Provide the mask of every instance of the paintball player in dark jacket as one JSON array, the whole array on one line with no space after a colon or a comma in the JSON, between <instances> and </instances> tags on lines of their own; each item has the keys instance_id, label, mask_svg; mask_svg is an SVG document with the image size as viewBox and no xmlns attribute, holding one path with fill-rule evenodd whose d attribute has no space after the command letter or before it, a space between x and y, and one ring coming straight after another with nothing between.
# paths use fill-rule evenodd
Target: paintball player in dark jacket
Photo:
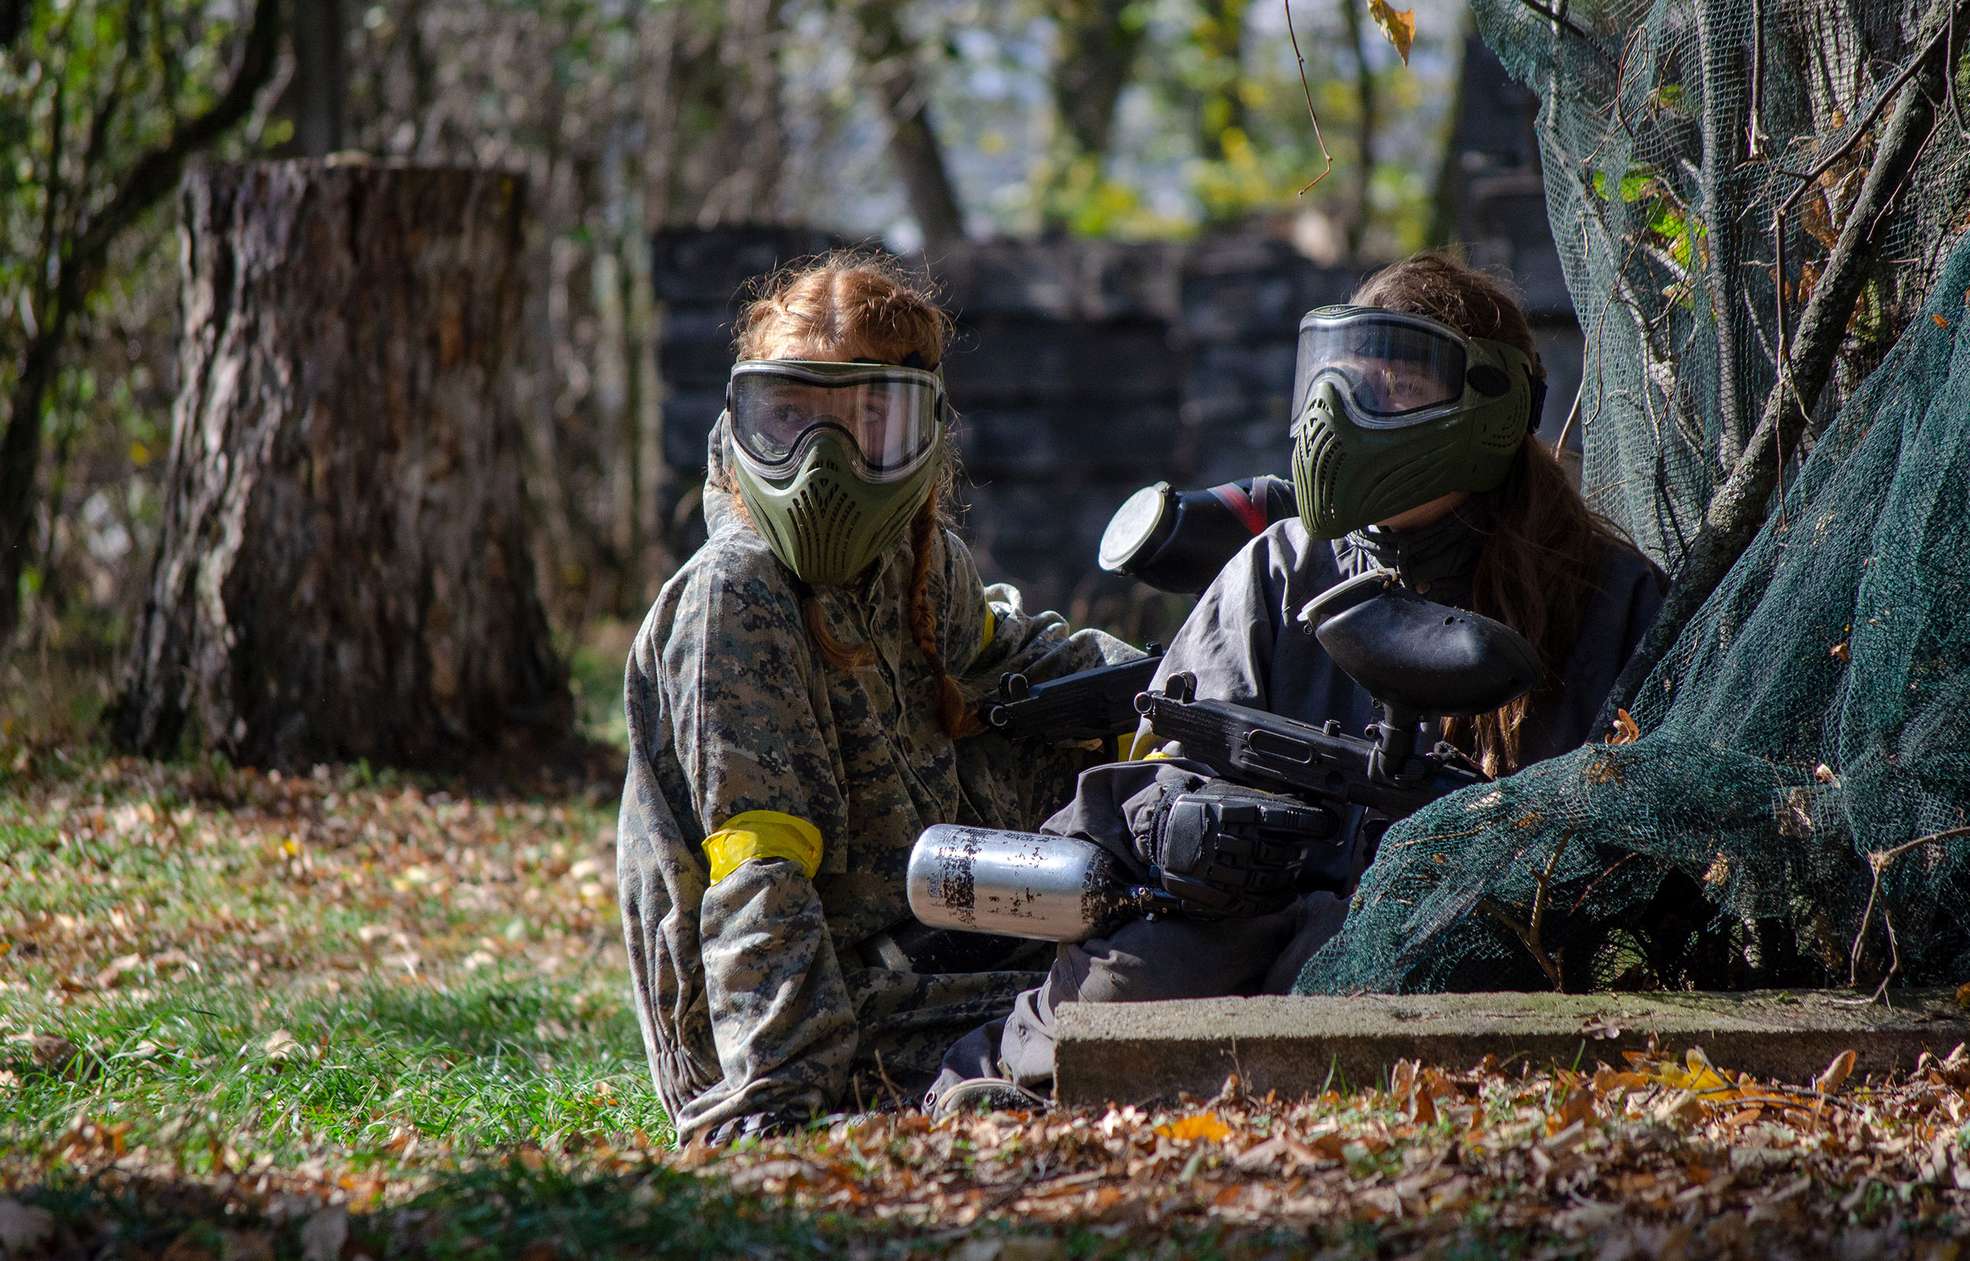
<instances>
[{"instance_id":1,"label":"paintball player in dark jacket","mask_svg":"<svg viewBox=\"0 0 1970 1261\"><path fill-rule=\"evenodd\" d=\"M1347 306L1316 309L1303 320L1293 399L1294 477L1300 517L1270 526L1225 567L1172 642L1155 684L1182 670L1196 676L1196 694L1358 733L1373 716L1372 701L1294 621L1304 604L1338 582L1376 567L1390 570L1414 593L1490 616L1520 632L1536 649L1545 678L1528 694L1494 712L1446 722L1445 737L1494 777L1601 736L1592 726L1599 705L1659 607L1663 577L1617 530L1594 514L1535 434L1545 387L1528 323L1502 283L1447 256L1428 252L1387 268L1362 285ZM1171 871L1172 830L1200 816L1181 801L1253 802L1291 845L1292 803L1220 781L1172 747L1172 759L1119 763L1085 772L1074 799L1044 830L1098 842L1143 881L1214 902L1218 914L1133 920L1103 936L1060 946L1046 983L1019 996L1010 1017L978 1028L951 1049L929 1099L934 1111L1035 1102L1053 1077L1054 1008L1064 1001L1133 1001L1288 992L1307 958L1340 929L1348 904L1337 892L1300 893L1306 872L1293 873L1274 888L1255 887L1252 870ZM1355 818L1322 857L1331 887L1347 889L1367 859Z\"/></svg>"}]
</instances>

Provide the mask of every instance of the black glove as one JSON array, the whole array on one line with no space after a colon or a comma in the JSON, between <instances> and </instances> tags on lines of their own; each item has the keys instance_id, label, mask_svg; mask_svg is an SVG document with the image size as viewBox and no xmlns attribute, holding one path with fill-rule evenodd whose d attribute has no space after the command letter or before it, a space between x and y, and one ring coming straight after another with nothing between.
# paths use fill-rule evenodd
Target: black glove
<instances>
[{"instance_id":1,"label":"black glove","mask_svg":"<svg viewBox=\"0 0 1970 1261\"><path fill-rule=\"evenodd\" d=\"M1137 838L1137 853L1158 871L1163 888L1179 899L1190 914L1220 916L1263 914L1280 909L1309 888L1344 887L1352 877L1339 818L1334 811L1284 796L1215 780L1194 791L1170 794L1156 807L1147 835Z\"/></svg>"}]
</instances>

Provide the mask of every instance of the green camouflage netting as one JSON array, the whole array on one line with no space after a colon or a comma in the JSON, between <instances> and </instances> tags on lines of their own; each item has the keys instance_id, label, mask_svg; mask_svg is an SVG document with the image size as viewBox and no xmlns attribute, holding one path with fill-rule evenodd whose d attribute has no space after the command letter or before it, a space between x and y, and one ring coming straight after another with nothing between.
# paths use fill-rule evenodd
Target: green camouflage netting
<instances>
[{"instance_id":1,"label":"green camouflage netting","mask_svg":"<svg viewBox=\"0 0 1970 1261\"><path fill-rule=\"evenodd\" d=\"M1811 414L1833 416L1803 462L1791 451L1779 507L1635 698L1638 742L1588 748L1438 804L1390 831L1344 931L1301 975L1302 991L1735 986L1970 980L1970 834L1970 742L1970 244L1962 241L1970 136L1949 86L1970 95L1969 19L1933 79L1931 125L1872 237L1864 283L1831 377ZM1945 31L1945 6L1738 0L1562 5L1563 29L1513 0L1478 0L1485 38L1542 97L1541 134L1550 212L1589 349L1581 406L1589 496L1672 569L1774 387L1781 262L1792 319L1811 294L1878 143L1915 76L1901 73ZM1803 186L1783 220L1784 257L1775 250L1774 210Z\"/></svg>"},{"instance_id":2,"label":"green camouflage netting","mask_svg":"<svg viewBox=\"0 0 1970 1261\"><path fill-rule=\"evenodd\" d=\"M1773 214L1789 202L1783 236L1789 337L1848 215L1918 52L1949 31L1949 11L1959 10L1955 63L1966 99L1946 102L1883 221L1868 236L1866 284L1831 386L1834 404L1871 371L1931 289L1970 199L1970 6L1955 0L1560 0L1563 29L1516 0L1476 0L1481 32L1511 72L1541 94L1539 129L1550 223L1587 348L1578 418L1586 445L1583 485L1593 502L1673 570L1712 491L1743 447L1776 380L1774 349L1780 339Z\"/></svg>"}]
</instances>

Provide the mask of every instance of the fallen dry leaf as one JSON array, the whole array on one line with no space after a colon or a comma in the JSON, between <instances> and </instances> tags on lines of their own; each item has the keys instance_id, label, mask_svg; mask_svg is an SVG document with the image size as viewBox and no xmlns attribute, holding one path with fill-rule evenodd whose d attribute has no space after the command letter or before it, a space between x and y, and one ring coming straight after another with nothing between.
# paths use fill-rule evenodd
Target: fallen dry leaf
<instances>
[{"instance_id":1,"label":"fallen dry leaf","mask_svg":"<svg viewBox=\"0 0 1970 1261\"><path fill-rule=\"evenodd\" d=\"M1178 1142L1202 1140L1221 1142L1231 1134L1230 1128L1213 1112L1193 1113L1156 1127L1154 1132Z\"/></svg>"},{"instance_id":2,"label":"fallen dry leaf","mask_svg":"<svg viewBox=\"0 0 1970 1261\"><path fill-rule=\"evenodd\" d=\"M1595 1015L1584 1021L1579 1031L1582 1036L1590 1039L1609 1040L1619 1038L1623 1032L1622 1027L1611 1017Z\"/></svg>"},{"instance_id":3,"label":"fallen dry leaf","mask_svg":"<svg viewBox=\"0 0 1970 1261\"><path fill-rule=\"evenodd\" d=\"M194 1098L178 1103L190 1136L161 1147L153 1125L86 1093L98 1055L123 1074L150 1074L191 1053L162 1032L75 1044L19 1017L0 1033L0 1093L76 1062L77 1097L36 1152L0 1152L0 1178L61 1162L143 1214L147 1256L254 1261L267 1250L321 1260L422 1254L459 1223L455 1204L419 1202L432 1177L489 1157L548 1178L602 1179L626 1192L625 1213L680 1192L667 1180L686 1168L740 1218L853 1223L908 1252L921 1246L997 1261L1052 1261L1069 1253L1182 1256L1183 1231L1205 1231L1228 1261L1279 1255L1281 1230L1310 1251L1367 1230L1387 1255L1443 1255L1504 1230L1523 1240L1525 1255L1925 1256L1945 1257L1970 1196L1970 1049L1925 1055L1908 1074L1763 1083L1676 1048L1609 1055L1583 1072L1490 1057L1474 1065L1410 1062L1390 1074L1389 1090L1336 1088L1304 1101L1235 1089L1184 1104L957 1118L934 1127L918 1112L864 1117L737 1151L675 1153L619 1110L648 1098L638 1074L569 1077L567 1094L608 1133L490 1152L446 1134L423 1134L398 1104L374 1108L361 1155L281 1122L277 1150L254 1125L208 1138ZM305 889L346 916L350 972L329 977L330 989L367 973L397 984L406 958L434 985L446 985L489 955L504 969L584 962L616 928L610 906L564 895L607 870L554 803L479 801L411 783L363 786L337 770L312 778L129 762L103 768L85 790L60 782L27 803L66 836L183 848ZM37 968L54 1003L61 978L79 982L75 1004L124 1003L137 985L172 988L235 969L271 989L319 965L284 926L237 915L221 903L189 933L113 885L88 889L110 913L36 916L0 925L13 950L0 969ZM0 1230L38 1232L29 1254L120 1255L130 1240L61 1206L49 1221L0 1184ZM474 1236L486 1255L577 1255L579 1241L554 1238L526 1194L471 1204ZM242 1060L293 1054L288 1086L314 1063L340 1060L298 1016L269 1014L233 1039ZM1810 780L1783 799L1780 823L1805 832L1822 804ZM573 1015L538 1022L543 1066L578 1033ZM89 983L110 961L134 953L144 964L106 992ZM170 808L117 804L134 786L190 803ZM820 1251L857 1256L870 1235L828 1236ZM473 911L456 932L432 908L450 903ZM210 1172L195 1178L176 1163L190 1155ZM1709 877L1741 878L1713 859ZM1624 750L1596 755L1618 771Z\"/></svg>"},{"instance_id":4,"label":"fallen dry leaf","mask_svg":"<svg viewBox=\"0 0 1970 1261\"><path fill-rule=\"evenodd\" d=\"M1650 1115L1653 1120L1665 1124L1691 1124L1700 1119L1703 1113L1703 1101L1701 1096L1688 1090L1676 1089L1664 1096L1651 1111Z\"/></svg>"},{"instance_id":5,"label":"fallen dry leaf","mask_svg":"<svg viewBox=\"0 0 1970 1261\"><path fill-rule=\"evenodd\" d=\"M1691 1047L1686 1051L1684 1064L1680 1066L1671 1061L1662 1061L1651 1075L1656 1082L1674 1089L1688 1091L1698 1095L1709 1094L1730 1090L1732 1085L1711 1063L1700 1047Z\"/></svg>"},{"instance_id":6,"label":"fallen dry leaf","mask_svg":"<svg viewBox=\"0 0 1970 1261\"><path fill-rule=\"evenodd\" d=\"M1409 1118L1420 1127L1434 1125L1439 1117L1433 1096L1424 1091L1418 1091L1413 1096L1409 1110Z\"/></svg>"},{"instance_id":7,"label":"fallen dry leaf","mask_svg":"<svg viewBox=\"0 0 1970 1261\"><path fill-rule=\"evenodd\" d=\"M1549 1122L1556 1130L1562 1130L1592 1119L1594 1112L1594 1100L1592 1092L1587 1089L1574 1089L1568 1093L1558 1113L1553 1116Z\"/></svg>"},{"instance_id":8,"label":"fallen dry leaf","mask_svg":"<svg viewBox=\"0 0 1970 1261\"><path fill-rule=\"evenodd\" d=\"M1371 17L1397 52L1406 66L1416 31L1415 10L1396 10L1387 0L1369 0L1369 12Z\"/></svg>"},{"instance_id":9,"label":"fallen dry leaf","mask_svg":"<svg viewBox=\"0 0 1970 1261\"><path fill-rule=\"evenodd\" d=\"M1831 1094L1838 1090L1850 1074L1856 1062L1856 1052L1850 1048L1839 1053L1813 1082L1813 1088L1821 1094Z\"/></svg>"},{"instance_id":10,"label":"fallen dry leaf","mask_svg":"<svg viewBox=\"0 0 1970 1261\"><path fill-rule=\"evenodd\" d=\"M1640 738L1640 730L1637 723L1625 708L1619 708L1616 713L1614 723L1609 735L1604 742L1611 745L1622 745L1632 743Z\"/></svg>"},{"instance_id":11,"label":"fallen dry leaf","mask_svg":"<svg viewBox=\"0 0 1970 1261\"><path fill-rule=\"evenodd\" d=\"M130 953L118 957L96 974L93 980L96 987L106 989L114 987L124 975L140 966L143 961L140 954Z\"/></svg>"}]
</instances>

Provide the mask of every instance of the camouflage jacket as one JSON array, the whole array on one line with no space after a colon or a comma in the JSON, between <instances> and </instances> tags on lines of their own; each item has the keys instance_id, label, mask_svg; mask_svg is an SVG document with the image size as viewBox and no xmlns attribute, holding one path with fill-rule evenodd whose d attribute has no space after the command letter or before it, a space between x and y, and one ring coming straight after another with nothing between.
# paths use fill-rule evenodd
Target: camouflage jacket
<instances>
[{"instance_id":1,"label":"camouflage jacket","mask_svg":"<svg viewBox=\"0 0 1970 1261\"><path fill-rule=\"evenodd\" d=\"M664 587L635 640L625 676L630 757L618 832L622 908L638 1008L655 1080L682 1139L747 1113L823 1111L855 1102L876 1080L912 1088L928 1078L945 1046L972 1026L1003 1013L1030 973L984 973L925 976L868 965L857 946L908 917L903 874L916 835L938 821L1030 829L1068 798L1086 752L1013 744L992 733L952 741L937 721L937 681L908 627L913 552L906 540L880 560L859 588L815 590L827 626L838 641L870 647L873 665L847 670L825 660L806 627L794 579L722 493L707 494L708 541ZM1026 613L1012 587L983 585L963 541L940 530L929 581L946 664L971 700L981 698L1007 669L1043 679L1139 654L1096 630L1070 634L1058 615ZM821 843L814 876L787 857L753 858L714 882L703 843L736 816L764 810L810 823Z\"/></svg>"}]
</instances>

